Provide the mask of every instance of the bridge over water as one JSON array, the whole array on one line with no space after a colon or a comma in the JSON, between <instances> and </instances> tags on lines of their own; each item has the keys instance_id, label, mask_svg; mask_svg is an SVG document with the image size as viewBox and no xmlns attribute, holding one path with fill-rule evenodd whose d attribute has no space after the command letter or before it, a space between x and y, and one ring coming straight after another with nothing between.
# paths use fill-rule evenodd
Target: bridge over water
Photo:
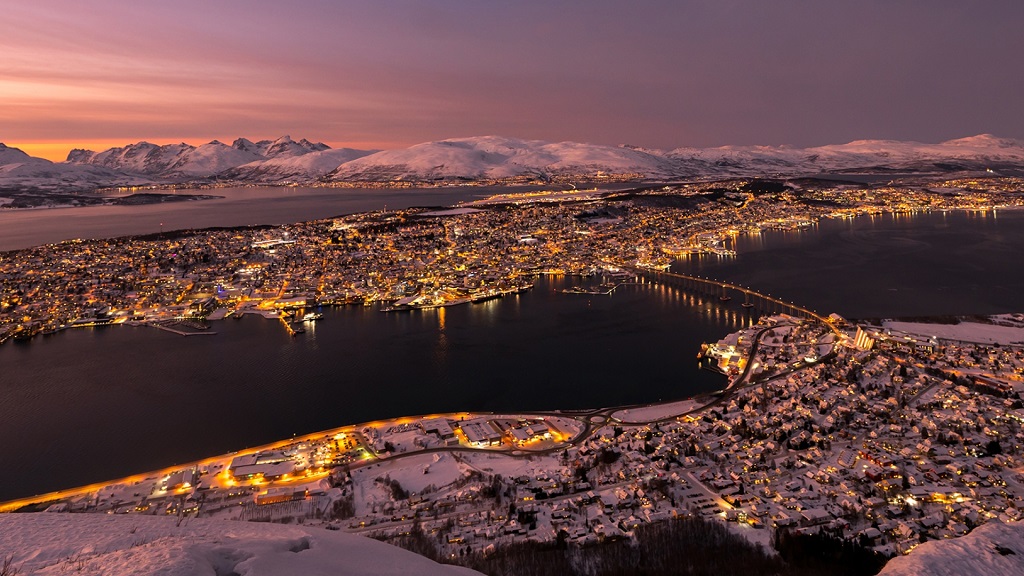
<instances>
[{"instance_id":1,"label":"bridge over water","mask_svg":"<svg viewBox=\"0 0 1024 576\"><path fill-rule=\"evenodd\" d=\"M832 326L827 319L814 311L791 302L785 301L743 286L707 278L671 272L660 271L634 267L623 266L622 268L650 281L670 286L676 286L688 291L712 297L716 296L722 301L731 301L734 294L743 297L743 306L749 308L756 308L772 312L778 312L820 321L828 326Z\"/></svg>"}]
</instances>

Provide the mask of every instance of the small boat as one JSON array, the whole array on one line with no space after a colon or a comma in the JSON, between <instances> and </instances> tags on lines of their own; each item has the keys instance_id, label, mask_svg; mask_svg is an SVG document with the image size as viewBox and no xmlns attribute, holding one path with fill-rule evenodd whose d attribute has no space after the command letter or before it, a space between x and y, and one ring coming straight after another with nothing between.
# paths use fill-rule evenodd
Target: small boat
<instances>
[{"instance_id":1,"label":"small boat","mask_svg":"<svg viewBox=\"0 0 1024 576\"><path fill-rule=\"evenodd\" d=\"M323 318L323 314L316 312L310 312L305 314L302 318L302 322L311 322L319 320Z\"/></svg>"}]
</instances>

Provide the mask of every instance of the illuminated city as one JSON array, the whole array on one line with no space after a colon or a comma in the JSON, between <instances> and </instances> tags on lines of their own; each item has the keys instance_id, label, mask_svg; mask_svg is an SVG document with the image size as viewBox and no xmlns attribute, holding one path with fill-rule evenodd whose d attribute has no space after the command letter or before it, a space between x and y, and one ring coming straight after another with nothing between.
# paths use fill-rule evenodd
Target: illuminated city
<instances>
[{"instance_id":1,"label":"illuminated city","mask_svg":"<svg viewBox=\"0 0 1024 576\"><path fill-rule=\"evenodd\" d=\"M0 576L39 574L152 575L568 576L671 575L830 576L1024 575L1024 115L1020 114L1023 3L999 0L977 5L938 0L891 3L518 1L268 2L81 3L41 0L6 7L0 26L0 506Z\"/></svg>"}]
</instances>

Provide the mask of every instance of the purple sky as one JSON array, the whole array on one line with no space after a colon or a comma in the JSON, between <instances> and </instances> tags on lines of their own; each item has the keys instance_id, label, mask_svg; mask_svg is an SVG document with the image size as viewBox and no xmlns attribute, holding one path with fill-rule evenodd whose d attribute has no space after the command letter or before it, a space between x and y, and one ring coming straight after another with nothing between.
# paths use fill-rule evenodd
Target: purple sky
<instances>
[{"instance_id":1,"label":"purple sky","mask_svg":"<svg viewBox=\"0 0 1024 576\"><path fill-rule=\"evenodd\" d=\"M446 138L488 134L664 148L734 144L819 145L872 137L936 142L984 132L1024 139L1024 33L1024 1L898 1L600 1L521 0L303 1L213 1L135 2L34 0L8 3L0 20L0 141L39 155L62 158L72 146L103 148L146 139L158 143L278 137L283 134L357 147L393 147Z\"/></svg>"}]
</instances>

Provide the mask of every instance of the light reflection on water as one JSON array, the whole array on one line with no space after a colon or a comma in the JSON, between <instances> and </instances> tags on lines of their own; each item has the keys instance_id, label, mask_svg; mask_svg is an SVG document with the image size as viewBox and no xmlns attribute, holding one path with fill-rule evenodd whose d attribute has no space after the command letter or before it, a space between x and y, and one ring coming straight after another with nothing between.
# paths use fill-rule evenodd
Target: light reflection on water
<instances>
[{"instance_id":1,"label":"light reflection on water","mask_svg":"<svg viewBox=\"0 0 1024 576\"><path fill-rule=\"evenodd\" d=\"M610 297L558 293L580 279L542 277L533 290L519 295L448 308L384 314L371 307L325 308L323 321L305 325L306 332L289 338L278 321L254 317L214 322L215 336L185 338L153 329L122 326L73 330L23 343L0 346L4 376L0 384L0 437L20 440L0 443L0 461L20 464L19 473L0 476L0 499L91 482L268 442L292 435L393 416L464 410L509 411L610 406L682 397L722 386L723 376L697 369L693 360L702 342L719 338L738 324L716 302L700 309L686 305L694 297L667 286L647 284L623 285ZM52 462L61 462L62 476L54 475Z\"/></svg>"},{"instance_id":2,"label":"light reflection on water","mask_svg":"<svg viewBox=\"0 0 1024 576\"><path fill-rule=\"evenodd\" d=\"M960 211L862 216L855 219L822 220L816 228L797 232L774 231L738 236L736 258L696 257L679 261L674 269L682 273L707 276L745 286L827 314L831 312L854 318L878 317L989 314L1024 311L1024 268L1017 265L1024 243L1024 212L1018 209L981 212Z\"/></svg>"},{"instance_id":3,"label":"light reflection on water","mask_svg":"<svg viewBox=\"0 0 1024 576\"><path fill-rule=\"evenodd\" d=\"M752 322L762 310L746 311L738 302L720 303L716 292L700 294L643 282L619 287L612 297L558 294L557 290L578 283L575 279L543 277L532 291L521 295L440 310L385 314L359 306L325 310L325 319L294 339L284 334L279 322L253 318L217 322L214 337L183 338L153 329L122 327L75 330L28 343L0 345L0 438L19 440L0 442L0 462L17 466L17 473L0 475L0 500L95 481L276 440L290 435L391 416L462 410L513 411L619 405L681 397L722 385L723 377L695 368L698 346ZM1024 245L1024 212L963 213L825 221L816 230L739 236L736 258L691 257L678 265L686 271L751 287L818 310L852 316L1011 312L1024 310L1024 269L1017 264Z\"/></svg>"}]
</instances>

